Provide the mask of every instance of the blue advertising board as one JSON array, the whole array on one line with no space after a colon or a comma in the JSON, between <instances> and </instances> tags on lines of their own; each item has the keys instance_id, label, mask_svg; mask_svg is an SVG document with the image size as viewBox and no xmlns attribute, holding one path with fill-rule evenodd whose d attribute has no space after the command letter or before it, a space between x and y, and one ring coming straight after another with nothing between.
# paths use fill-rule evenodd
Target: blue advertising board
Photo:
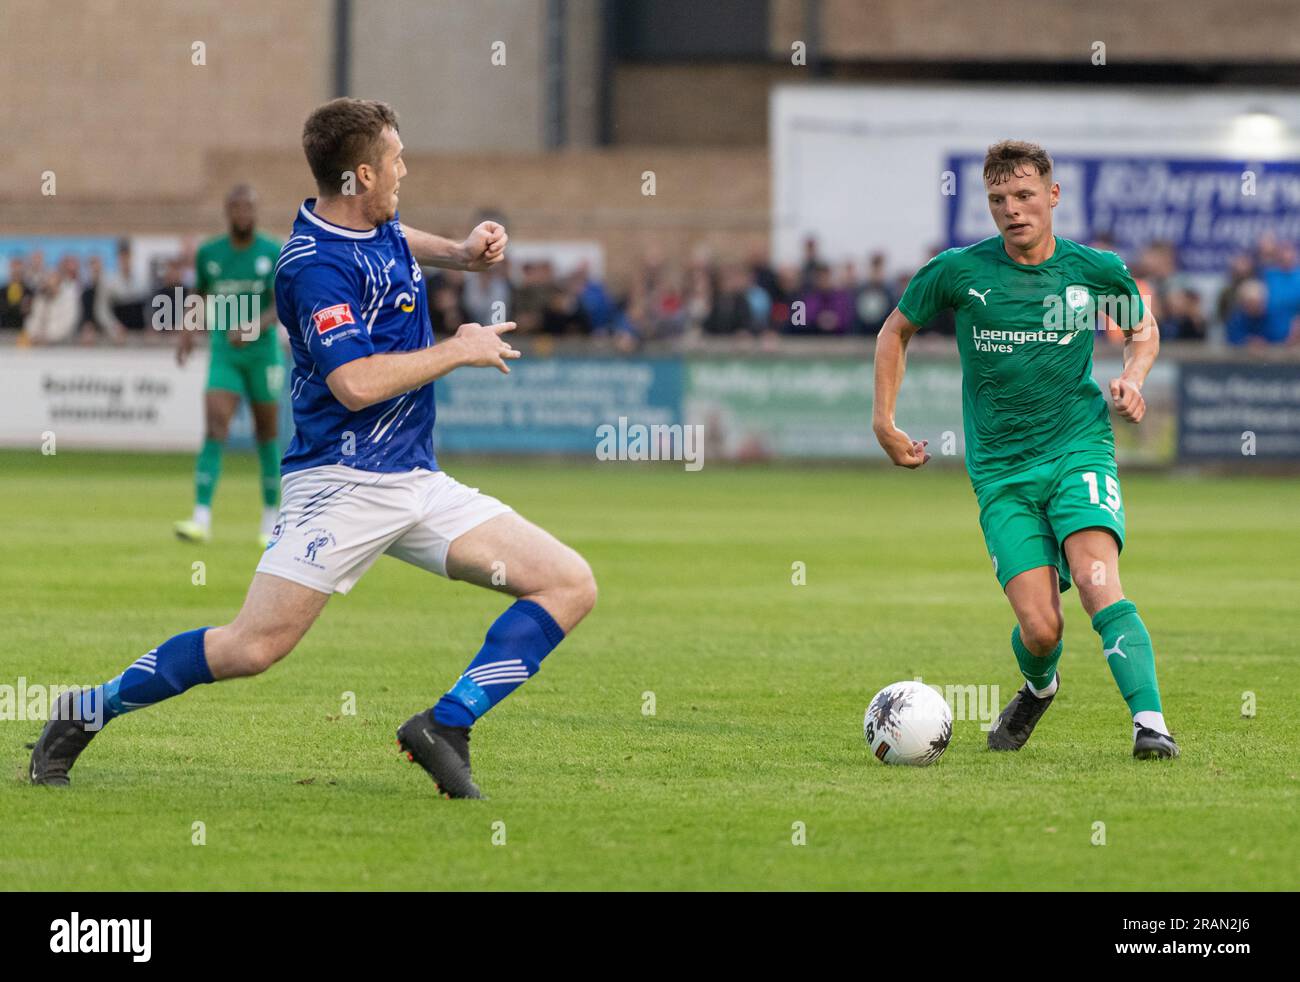
<instances>
[{"instance_id":1,"label":"blue advertising board","mask_svg":"<svg viewBox=\"0 0 1300 982\"><path fill-rule=\"evenodd\" d=\"M1179 386L1178 455L1181 461L1243 459L1300 460L1300 366L1293 364L1184 363L1181 367Z\"/></svg>"},{"instance_id":2,"label":"blue advertising board","mask_svg":"<svg viewBox=\"0 0 1300 982\"><path fill-rule=\"evenodd\" d=\"M647 425L680 422L684 371L681 359L555 358L512 362L509 376L490 369L456 371L437 382L437 420L434 443L437 451L595 453L598 426L617 423L620 416Z\"/></svg>"}]
</instances>

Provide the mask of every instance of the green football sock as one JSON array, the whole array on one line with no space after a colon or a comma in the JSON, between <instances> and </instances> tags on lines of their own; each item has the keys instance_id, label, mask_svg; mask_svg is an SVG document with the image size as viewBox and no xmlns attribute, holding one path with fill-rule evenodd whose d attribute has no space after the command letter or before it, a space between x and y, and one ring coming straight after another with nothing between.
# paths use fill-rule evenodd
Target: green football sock
<instances>
[{"instance_id":1,"label":"green football sock","mask_svg":"<svg viewBox=\"0 0 1300 982\"><path fill-rule=\"evenodd\" d=\"M1114 603L1095 614L1092 619L1092 626L1102 639L1103 652L1116 683L1131 712L1135 716L1140 712L1162 713L1162 708L1156 677L1154 653L1150 637L1133 603L1125 599Z\"/></svg>"},{"instance_id":2,"label":"green football sock","mask_svg":"<svg viewBox=\"0 0 1300 982\"><path fill-rule=\"evenodd\" d=\"M1044 690L1051 686L1056 674L1057 668L1063 649L1063 642L1059 642L1053 651L1045 657L1039 657L1030 652L1021 639L1020 628L1018 624L1013 630L1011 640L1013 650L1022 674L1035 690Z\"/></svg>"},{"instance_id":3,"label":"green football sock","mask_svg":"<svg viewBox=\"0 0 1300 982\"><path fill-rule=\"evenodd\" d=\"M263 502L266 507L273 508L279 505L280 485L280 457L277 440L271 440L258 443L258 450Z\"/></svg>"},{"instance_id":4,"label":"green football sock","mask_svg":"<svg viewBox=\"0 0 1300 982\"><path fill-rule=\"evenodd\" d=\"M198 456L195 475L196 497L197 504L204 507L210 507L221 472L222 462L222 442L212 439L206 439Z\"/></svg>"}]
</instances>

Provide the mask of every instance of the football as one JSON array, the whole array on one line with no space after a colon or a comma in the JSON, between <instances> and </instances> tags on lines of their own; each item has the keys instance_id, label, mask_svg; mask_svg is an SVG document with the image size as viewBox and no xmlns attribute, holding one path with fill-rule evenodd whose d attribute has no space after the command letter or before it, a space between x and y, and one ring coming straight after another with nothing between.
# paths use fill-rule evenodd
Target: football
<instances>
[{"instance_id":1,"label":"football","mask_svg":"<svg viewBox=\"0 0 1300 982\"><path fill-rule=\"evenodd\" d=\"M902 681L887 686L874 696L866 711L864 721L864 737L875 758L886 764L926 766L935 762L943 753L951 740L953 716L947 701L932 688L918 681Z\"/></svg>"}]
</instances>

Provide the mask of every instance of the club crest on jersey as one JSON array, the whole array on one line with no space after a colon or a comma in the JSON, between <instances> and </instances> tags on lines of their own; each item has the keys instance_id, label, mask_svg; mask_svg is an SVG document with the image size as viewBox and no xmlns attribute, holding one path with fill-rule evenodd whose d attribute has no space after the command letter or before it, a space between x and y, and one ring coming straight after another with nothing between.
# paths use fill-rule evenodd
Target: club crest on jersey
<instances>
[{"instance_id":1,"label":"club crest on jersey","mask_svg":"<svg viewBox=\"0 0 1300 982\"><path fill-rule=\"evenodd\" d=\"M323 334L349 324L354 324L355 320L349 304L341 303L318 311L313 314L313 320L318 334Z\"/></svg>"},{"instance_id":2,"label":"club crest on jersey","mask_svg":"<svg viewBox=\"0 0 1300 982\"><path fill-rule=\"evenodd\" d=\"M1071 285L1066 287L1065 296L1066 302L1069 307L1075 310L1081 310L1087 307L1089 303L1089 292L1085 286Z\"/></svg>"}]
</instances>

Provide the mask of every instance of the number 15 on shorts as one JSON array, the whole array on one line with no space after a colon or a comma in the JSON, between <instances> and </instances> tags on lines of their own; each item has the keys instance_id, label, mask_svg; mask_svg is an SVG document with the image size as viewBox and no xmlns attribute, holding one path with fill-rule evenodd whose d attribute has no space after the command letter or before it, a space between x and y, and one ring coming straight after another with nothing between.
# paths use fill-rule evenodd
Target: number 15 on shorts
<instances>
[{"instance_id":1,"label":"number 15 on shorts","mask_svg":"<svg viewBox=\"0 0 1300 982\"><path fill-rule=\"evenodd\" d=\"M1097 472L1090 471L1081 474L1081 478L1088 485L1091 504L1096 504L1107 509L1113 516L1117 514L1121 506L1121 501L1119 485L1115 477L1109 474L1103 474L1106 493L1105 501L1101 500Z\"/></svg>"}]
</instances>

